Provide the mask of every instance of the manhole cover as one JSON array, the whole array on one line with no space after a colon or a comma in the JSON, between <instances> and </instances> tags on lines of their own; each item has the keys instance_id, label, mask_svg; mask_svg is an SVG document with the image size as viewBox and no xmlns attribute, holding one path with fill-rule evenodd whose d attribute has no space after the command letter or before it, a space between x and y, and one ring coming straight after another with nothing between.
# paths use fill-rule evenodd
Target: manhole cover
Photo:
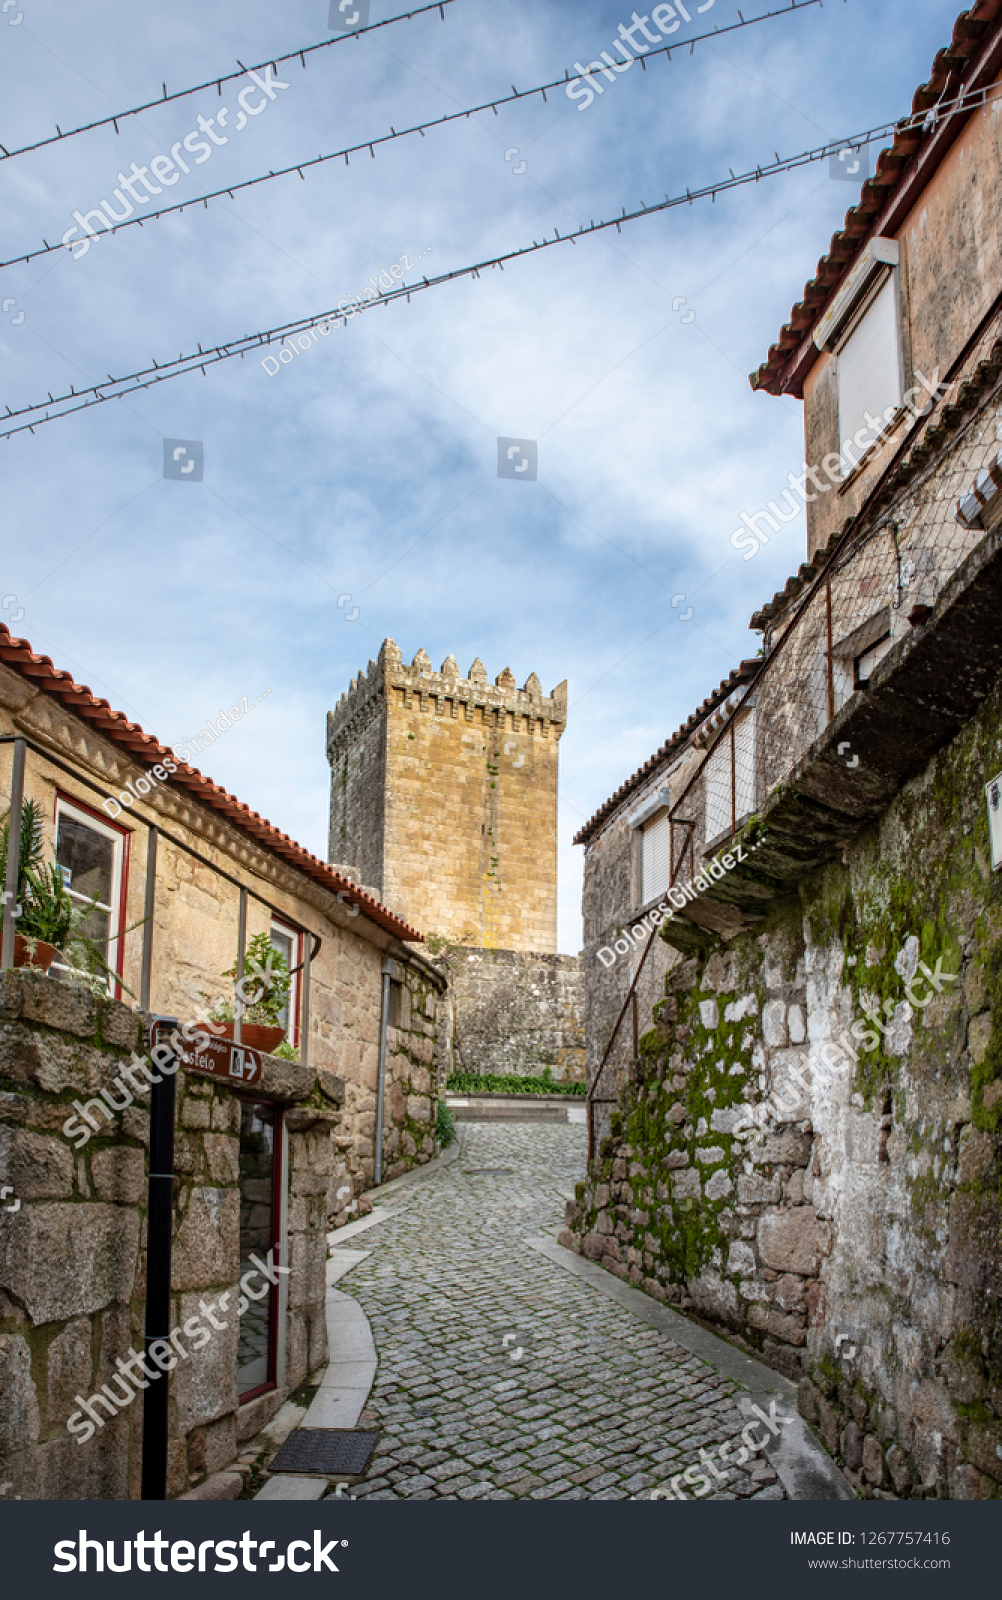
<instances>
[{"instance_id":1,"label":"manhole cover","mask_svg":"<svg viewBox=\"0 0 1002 1600\"><path fill-rule=\"evenodd\" d=\"M344 1474L357 1477L365 1472L379 1437L377 1433L344 1429L314 1429L298 1428L291 1433L269 1465L269 1473L308 1473L324 1475Z\"/></svg>"},{"instance_id":2,"label":"manhole cover","mask_svg":"<svg viewBox=\"0 0 1002 1600\"><path fill-rule=\"evenodd\" d=\"M511 1175L514 1169L494 1168L486 1168L484 1169L463 1169L465 1175Z\"/></svg>"}]
</instances>

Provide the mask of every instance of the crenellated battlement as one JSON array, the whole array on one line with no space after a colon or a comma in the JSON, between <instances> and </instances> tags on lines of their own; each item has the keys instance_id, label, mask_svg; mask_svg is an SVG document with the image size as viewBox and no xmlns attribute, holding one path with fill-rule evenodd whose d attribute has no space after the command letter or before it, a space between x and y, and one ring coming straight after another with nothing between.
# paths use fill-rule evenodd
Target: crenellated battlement
<instances>
[{"instance_id":1,"label":"crenellated battlement","mask_svg":"<svg viewBox=\"0 0 1002 1600\"><path fill-rule=\"evenodd\" d=\"M462 677L455 657L449 654L437 672L423 648L407 663L393 639L385 639L377 660L358 673L327 719L327 753L331 768L329 860L349 864L361 883L374 885L382 902L420 928L473 948L552 954L556 947L557 794L559 745L567 720L567 683L545 696L535 672L520 687L507 667L491 683L479 657Z\"/></svg>"},{"instance_id":2,"label":"crenellated battlement","mask_svg":"<svg viewBox=\"0 0 1002 1600\"><path fill-rule=\"evenodd\" d=\"M402 694L404 706L410 708L416 700L420 709L457 717L461 706L466 721L473 721L478 708L493 721L499 712L524 721L527 729L559 738L567 722L567 680L545 697L538 676L532 672L521 689L507 666L491 684L480 657L474 660L466 677L461 676L455 657L448 655L437 673L432 668L431 659L423 649L419 649L408 665L393 639L385 639L376 662L370 659L367 669L361 669L328 717L327 744L329 760L341 736L367 722L375 709L372 703L396 691Z\"/></svg>"}]
</instances>

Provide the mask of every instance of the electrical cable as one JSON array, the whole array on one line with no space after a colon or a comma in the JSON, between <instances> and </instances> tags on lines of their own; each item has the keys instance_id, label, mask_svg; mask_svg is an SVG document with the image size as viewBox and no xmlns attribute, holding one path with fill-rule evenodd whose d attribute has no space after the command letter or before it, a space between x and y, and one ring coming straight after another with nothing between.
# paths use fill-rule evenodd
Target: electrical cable
<instances>
[{"instance_id":1,"label":"electrical cable","mask_svg":"<svg viewBox=\"0 0 1002 1600\"><path fill-rule=\"evenodd\" d=\"M57 124L57 135L10 151L0 144L0 162L67 140L79 134L110 125L119 133L118 123L128 118L216 86L220 96L222 83L233 81L252 72L258 72L271 65L276 74L280 63L300 59L304 69L306 56L404 20L410 20L427 12L438 10L445 21L444 7L456 0L432 0L432 2L415 10L355 29L281 56L271 57L251 68L244 67L238 62L239 71L213 77L203 83L168 95L165 84L160 98L72 129L62 132Z\"/></svg>"},{"instance_id":2,"label":"electrical cable","mask_svg":"<svg viewBox=\"0 0 1002 1600\"><path fill-rule=\"evenodd\" d=\"M222 187L215 191L112 224L104 232L85 235L91 243L115 234L122 229L150 221L200 205L207 209L208 201L227 196L232 199L236 193L296 173L303 179L304 171L342 158L348 166L350 155L368 151L375 160L375 146L388 144L416 133L424 137L427 130L491 110L497 115L497 107L539 95L546 101L546 92L562 88L573 80L566 73L564 78L524 91L513 90L512 94L486 101L481 105L451 113L398 131L391 126L390 134L367 139L330 153L291 164L285 168ZM682 41L690 45L724 35L759 22L804 11L814 5L821 5L823 0L790 0L792 5ZM22 256L0 262L0 268L26 263L51 253L73 249L82 239L50 245L43 238L43 246ZM682 46L674 43L636 58L643 65L654 56L669 54Z\"/></svg>"},{"instance_id":3,"label":"electrical cable","mask_svg":"<svg viewBox=\"0 0 1002 1600\"><path fill-rule=\"evenodd\" d=\"M204 349L199 342L198 352L158 366L154 360L152 367L78 391L71 386L70 393L12 411L6 407L8 421L30 416L48 405L65 408L0 430L0 438L7 438L90 407L150 387L188 371L205 370L207 366L301 335L320 324L345 326L352 316L406 297L466 277L478 278L487 268L504 268L505 263L615 227L620 232L624 223L686 205L772 177L813 164L846 147L859 148L888 133L921 126L927 130L954 115L1002 98L1002 93L989 96L987 88L960 96L954 102L821 146L729 178L680 195L628 213L624 207L621 215L562 235L554 228L554 236L453 271L409 285L404 282L345 313L342 300L337 308Z\"/></svg>"}]
</instances>

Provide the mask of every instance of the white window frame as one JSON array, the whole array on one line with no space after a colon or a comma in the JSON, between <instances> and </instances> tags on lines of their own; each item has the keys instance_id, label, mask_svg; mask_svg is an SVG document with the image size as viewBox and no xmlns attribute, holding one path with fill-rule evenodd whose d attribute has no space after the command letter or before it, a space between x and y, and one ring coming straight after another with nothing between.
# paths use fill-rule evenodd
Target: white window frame
<instances>
[{"instance_id":1,"label":"white window frame","mask_svg":"<svg viewBox=\"0 0 1002 1600\"><path fill-rule=\"evenodd\" d=\"M867 409L879 422L882 430L891 428L904 407L905 384L902 315L898 267L887 267L839 338L835 349L838 408L839 452L849 465L841 481L847 482L866 458L876 441L876 431L864 420ZM875 314L886 316L885 306L889 300L891 304L894 340L893 380L889 369L882 370L879 385L870 393L865 393L861 411L846 417L846 399L842 388L851 347L856 346L855 359L859 360L859 352L869 322L871 339L876 325ZM864 449L855 443L856 435L865 429L871 438ZM870 376L867 384L872 388L875 380ZM893 406L893 414L889 419L886 414Z\"/></svg>"},{"instance_id":2,"label":"white window frame","mask_svg":"<svg viewBox=\"0 0 1002 1600\"><path fill-rule=\"evenodd\" d=\"M665 893L669 886L671 865L670 856L671 829L668 809L663 806L646 820L640 829L640 880L641 906L647 905Z\"/></svg>"},{"instance_id":3,"label":"white window frame","mask_svg":"<svg viewBox=\"0 0 1002 1600\"><path fill-rule=\"evenodd\" d=\"M301 970L294 973L291 979L287 1004L288 1008L288 1023L285 1037L294 1048L298 1046L300 1031L300 1014L299 1007L301 975ZM269 930L269 940L273 930L290 939L291 956L290 969L300 966L302 959L302 936L301 931L272 914Z\"/></svg>"},{"instance_id":4,"label":"white window frame","mask_svg":"<svg viewBox=\"0 0 1002 1600\"><path fill-rule=\"evenodd\" d=\"M57 859L60 818L64 815L102 837L109 839L113 844L111 905L106 907L98 901L97 909L109 912L109 935L107 948L104 953L106 964L116 975L115 988L122 989L117 979L120 965L118 946L122 931L122 904L124 885L125 834L120 830L101 822L88 811L58 793L56 797L53 855L54 865ZM71 884L66 891L78 903L87 903L89 898L75 891ZM53 963L53 970L61 972L70 971L66 964L58 960Z\"/></svg>"}]
</instances>

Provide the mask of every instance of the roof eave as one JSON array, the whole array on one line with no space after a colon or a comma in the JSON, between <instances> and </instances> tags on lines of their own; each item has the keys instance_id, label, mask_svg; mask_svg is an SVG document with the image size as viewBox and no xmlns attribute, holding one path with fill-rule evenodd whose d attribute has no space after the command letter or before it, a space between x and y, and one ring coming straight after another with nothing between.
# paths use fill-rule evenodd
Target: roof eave
<instances>
[{"instance_id":1,"label":"roof eave","mask_svg":"<svg viewBox=\"0 0 1002 1600\"><path fill-rule=\"evenodd\" d=\"M802 399L805 380L820 355L813 338L814 329L864 246L871 238L894 235L978 106L973 106L935 125L929 133L911 126L897 129L892 148L881 152L874 177L864 184L860 204L847 212L844 229L833 236L829 253L819 261L817 275L805 286L804 299L798 303L764 363L749 377L752 390ZM951 98L978 90L1002 68L1002 0L977 0L975 5L956 20L951 48L938 52L930 81L915 91L912 115L920 115L946 95Z\"/></svg>"},{"instance_id":2,"label":"roof eave","mask_svg":"<svg viewBox=\"0 0 1002 1600\"><path fill-rule=\"evenodd\" d=\"M347 890L365 918L403 942L423 942L422 935L329 866L194 767L178 761L176 772L168 775L165 786L178 786L220 814L264 848L334 893ZM0 659L42 691L60 699L66 707L113 742L125 748L133 759L140 757L152 767L167 757L174 761L173 752L109 705L107 700L94 696L88 687L77 684L70 674L54 667L50 658L33 653L29 641L14 637L6 626L0 623Z\"/></svg>"}]
</instances>

